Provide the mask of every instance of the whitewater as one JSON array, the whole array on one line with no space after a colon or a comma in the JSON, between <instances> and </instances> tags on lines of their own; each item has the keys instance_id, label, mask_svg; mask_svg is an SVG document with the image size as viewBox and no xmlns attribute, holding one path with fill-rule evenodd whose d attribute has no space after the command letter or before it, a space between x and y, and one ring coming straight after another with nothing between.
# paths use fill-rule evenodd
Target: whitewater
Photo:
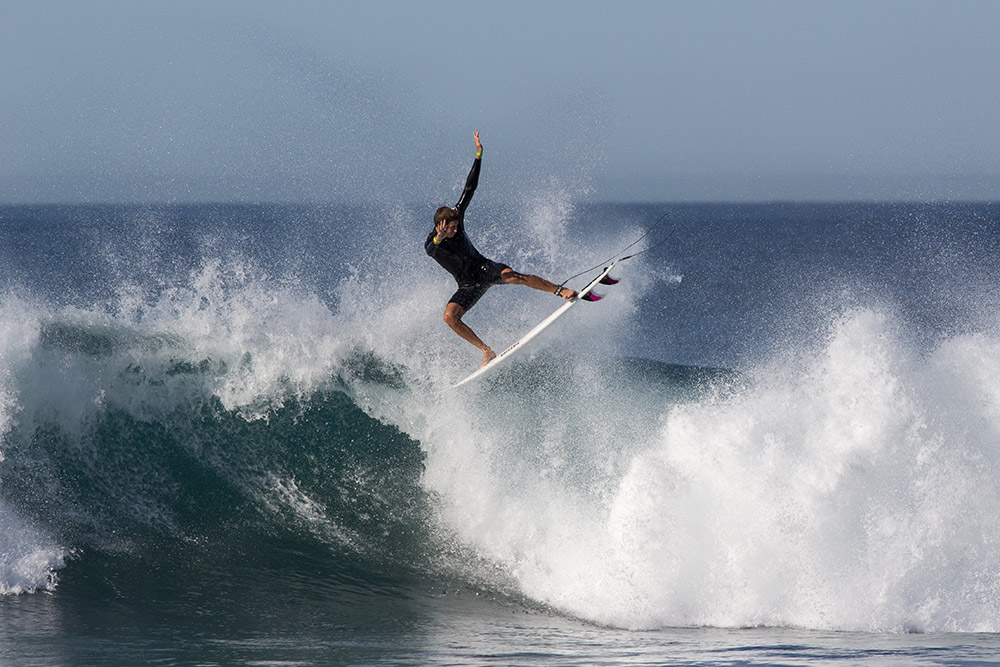
<instances>
[{"instance_id":1,"label":"whitewater","mask_svg":"<svg viewBox=\"0 0 1000 667\"><path fill-rule=\"evenodd\" d=\"M982 660L999 646L1000 626L1000 334L996 285L998 212L995 205L584 205L550 196L470 211L470 233L489 256L556 281L598 263L643 234L665 211L672 242L623 264L602 302L579 305L506 368L458 393L446 389L478 364L477 352L449 331L440 316L454 283L420 249L430 219L421 207L223 206L2 207L0 263L0 606L7 663L27 661L29 641L44 638L60 648L41 664L149 657L138 638L170 655L172 635L186 636L203 655L230 660L478 662L596 664L716 663L742 659L771 664L871 659L908 664ZM505 347L560 304L554 296L498 285L466 318L493 347ZM359 239L345 233L360 218L379 229ZM84 608L109 609L88 625ZM124 624L129 609L155 610ZM215 617L206 630L186 617ZM310 650L289 645L304 635ZM73 653L82 636L95 643Z\"/></svg>"}]
</instances>

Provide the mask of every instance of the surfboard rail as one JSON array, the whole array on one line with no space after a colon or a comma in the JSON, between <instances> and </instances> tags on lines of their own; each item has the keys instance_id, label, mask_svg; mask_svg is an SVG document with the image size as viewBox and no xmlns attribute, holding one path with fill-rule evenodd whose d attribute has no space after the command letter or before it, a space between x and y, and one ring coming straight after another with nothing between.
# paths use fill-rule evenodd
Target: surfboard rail
<instances>
[{"instance_id":1,"label":"surfboard rail","mask_svg":"<svg viewBox=\"0 0 1000 667\"><path fill-rule=\"evenodd\" d=\"M599 284L613 284L618 281L606 281L611 271L620 260L616 260L604 268L602 272L582 289L575 298L563 304L520 338L499 354L487 364L481 367L471 374L452 386L451 389L459 387L479 377L492 370L509 358L519 349L525 345L564 314L573 306L580 301L591 295L595 287Z\"/></svg>"}]
</instances>

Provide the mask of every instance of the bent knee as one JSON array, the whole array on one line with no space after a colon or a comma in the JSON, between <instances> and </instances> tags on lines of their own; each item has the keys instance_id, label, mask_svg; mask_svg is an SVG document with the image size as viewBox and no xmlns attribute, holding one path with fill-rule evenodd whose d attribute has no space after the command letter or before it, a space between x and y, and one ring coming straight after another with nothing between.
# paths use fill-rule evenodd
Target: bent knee
<instances>
[{"instance_id":1,"label":"bent knee","mask_svg":"<svg viewBox=\"0 0 1000 667\"><path fill-rule=\"evenodd\" d=\"M457 304L450 304L446 308L443 314L443 321L450 326L454 326L456 324L461 322L461 318L464 313Z\"/></svg>"}]
</instances>

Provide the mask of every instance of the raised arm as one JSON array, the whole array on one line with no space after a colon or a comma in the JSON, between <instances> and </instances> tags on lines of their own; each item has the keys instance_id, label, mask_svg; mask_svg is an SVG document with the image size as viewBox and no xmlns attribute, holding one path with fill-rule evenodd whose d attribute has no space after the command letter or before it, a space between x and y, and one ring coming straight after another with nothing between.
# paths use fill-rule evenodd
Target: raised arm
<instances>
[{"instance_id":1,"label":"raised arm","mask_svg":"<svg viewBox=\"0 0 1000 667\"><path fill-rule=\"evenodd\" d=\"M460 199L456 206L460 214L464 214L478 185L483 148L479 136L479 132L477 129L474 134L476 149L476 157L473 165L467 178L466 184Z\"/></svg>"}]
</instances>

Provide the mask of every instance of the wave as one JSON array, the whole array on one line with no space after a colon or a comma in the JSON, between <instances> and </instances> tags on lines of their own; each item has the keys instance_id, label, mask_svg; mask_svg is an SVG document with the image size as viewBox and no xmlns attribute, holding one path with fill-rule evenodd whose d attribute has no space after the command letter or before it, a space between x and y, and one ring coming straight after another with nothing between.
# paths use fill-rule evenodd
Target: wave
<instances>
[{"instance_id":1,"label":"wave","mask_svg":"<svg viewBox=\"0 0 1000 667\"><path fill-rule=\"evenodd\" d=\"M1000 490L995 483L1000 430L999 335L986 324L916 345L910 325L889 307L854 303L822 316L824 334L788 341L777 353L737 371L668 365L633 355L626 339L639 328L656 325L639 312L645 294L677 279L636 263L625 271L614 295L520 355L519 362L460 393L446 390L476 362L474 351L444 329L439 316L449 288L417 260L400 259L407 289L377 261L349 268L329 300L295 280L279 280L240 263L207 259L182 283L136 294L123 289L110 308L57 306L10 291L0 298L0 438L0 524L5 526L0 591L14 593L56 587L59 572L89 558L123 559L148 565L191 552L237 566L256 550L307 553L332 563L333 597L350 590L384 595L394 584L432 579L506 595L594 623L627 628L767 625L866 631L997 631ZM474 326L497 341L510 340L556 305L552 299L509 299L498 286L475 310ZM602 259L610 249L597 247L578 258L583 266Z\"/></svg>"},{"instance_id":2,"label":"wave","mask_svg":"<svg viewBox=\"0 0 1000 667\"><path fill-rule=\"evenodd\" d=\"M429 509L419 482L422 454L416 442L364 414L347 395L343 377L390 382L394 371L337 339L331 327L310 328L310 317L329 317L329 311L309 295L269 289L249 279L234 291L220 285L218 268L212 265L199 274L200 284L162 296L160 301L114 312L53 307L9 295L0 302L4 326L0 395L2 448L0 520L11 543L0 566L0 586L6 593L55 586L55 572L83 551L124 552L151 559L165 543L211 544L246 543L278 532L294 542L322 543L335 555L373 561L413 547Z\"/></svg>"},{"instance_id":3,"label":"wave","mask_svg":"<svg viewBox=\"0 0 1000 667\"><path fill-rule=\"evenodd\" d=\"M370 573L422 571L480 581L466 565L475 557L437 513L439 500L424 482L426 446L394 423L412 407L415 420L421 418L415 398L425 391L437 392L453 380L447 362L435 376L428 361L400 352L401 327L358 327L361 319L394 317L400 304L368 312L375 299L346 288L336 311L298 283L277 281L241 264L208 260L183 284L161 289L153 297L127 283L109 306L60 306L9 291L0 298L2 359L0 370L0 435L4 460L0 468L1 512L13 541L0 564L0 590L14 593L55 586L59 569L94 552L155 560L168 544L211 545L223 551L276 534L304 549L312 543Z\"/></svg>"},{"instance_id":4,"label":"wave","mask_svg":"<svg viewBox=\"0 0 1000 667\"><path fill-rule=\"evenodd\" d=\"M863 631L995 631L1000 592L997 580L1000 492L995 480L1000 458L1000 386L996 382L1000 339L980 333L949 337L928 354L916 353L888 314L870 309L851 309L832 321L827 339L815 348L786 355L696 400L678 400L652 382L629 382L630 391L576 369L563 396L542 390L523 397L476 396L470 404L448 406L471 423L456 434L439 426L418 436L448 450L446 462L429 453L427 483L453 502L442 511L466 540L513 575L527 595L578 617L613 626L645 629L672 626L780 626ZM585 419L565 418L567 405L588 405Z\"/></svg>"}]
</instances>

